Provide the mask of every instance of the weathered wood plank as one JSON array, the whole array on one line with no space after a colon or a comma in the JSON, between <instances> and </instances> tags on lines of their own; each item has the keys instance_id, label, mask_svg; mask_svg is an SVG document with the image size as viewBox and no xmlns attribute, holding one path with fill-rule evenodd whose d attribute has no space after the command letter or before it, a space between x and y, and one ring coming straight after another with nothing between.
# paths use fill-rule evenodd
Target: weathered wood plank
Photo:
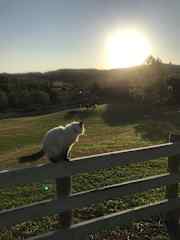
<instances>
[{"instance_id":1,"label":"weathered wood plank","mask_svg":"<svg viewBox=\"0 0 180 240\"><path fill-rule=\"evenodd\" d=\"M171 240L179 240L180 238L180 226L179 222L180 216L180 208L169 212L168 213L166 217L166 223L169 236ZM180 155L175 155L168 158L168 169L171 175L172 174L177 174L179 173L180 159ZM170 201L177 198L178 196L178 183L174 183L167 186L167 193L166 195L168 199ZM180 135L170 135L170 141L173 142L180 142Z\"/></svg>"},{"instance_id":2,"label":"weathered wood plank","mask_svg":"<svg viewBox=\"0 0 180 240\"><path fill-rule=\"evenodd\" d=\"M71 176L85 172L88 172L100 169L105 169L122 165L135 163L157 158L162 157L166 157L178 154L180 154L180 143L168 143L159 145L134 149L123 151L114 152L79 158L73 159L74 161L67 162L63 162L56 164L48 163L50 164L40 165L36 166L27 168L0 172L0 187L3 187L7 185L24 184L46 180L50 179L54 179L60 177L62 178Z\"/></svg>"},{"instance_id":3,"label":"weathered wood plank","mask_svg":"<svg viewBox=\"0 0 180 240\"><path fill-rule=\"evenodd\" d=\"M58 199L65 198L66 198L70 197L72 190L72 181L71 177L65 177L63 178L57 178L56 181L56 194ZM69 228L71 226L72 222L72 209L71 211L69 207L69 210L61 211L61 214L59 214L59 221L62 227L65 228ZM63 160L66 161L70 161L67 159Z\"/></svg>"},{"instance_id":4,"label":"weathered wood plank","mask_svg":"<svg viewBox=\"0 0 180 240\"><path fill-rule=\"evenodd\" d=\"M87 221L77 224L71 226L70 229L50 232L36 237L30 238L27 240L55 240L62 239L67 240L72 239L76 239L83 234L87 235L96 232L106 229L109 229L115 226L124 225L138 220L147 219L150 217L159 215L164 216L169 211L175 209L179 206L180 202L180 198L170 201L166 200L156 203L139 207L132 209L127 210L117 213L115 213Z\"/></svg>"},{"instance_id":5,"label":"weathered wood plank","mask_svg":"<svg viewBox=\"0 0 180 240\"><path fill-rule=\"evenodd\" d=\"M161 174L161 175L130 181L101 188L94 190L77 193L72 195L68 197L62 197L57 200L47 200L14 209L4 210L0 212L0 227L8 226L36 218L45 216L59 213L70 210L70 209L79 208L107 200L112 199L117 199L123 196L131 194L138 193L154 188L179 182L180 180L180 175Z\"/></svg>"}]
</instances>

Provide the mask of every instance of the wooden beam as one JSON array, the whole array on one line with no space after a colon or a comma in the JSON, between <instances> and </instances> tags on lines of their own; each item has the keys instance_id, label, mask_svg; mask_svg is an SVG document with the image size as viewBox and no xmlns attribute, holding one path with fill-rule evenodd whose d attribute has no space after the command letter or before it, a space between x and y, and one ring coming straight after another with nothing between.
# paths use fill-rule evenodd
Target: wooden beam
<instances>
[{"instance_id":1,"label":"wooden beam","mask_svg":"<svg viewBox=\"0 0 180 240\"><path fill-rule=\"evenodd\" d=\"M176 209L174 209L174 210L167 213L166 220L167 229L171 240L179 240L180 238L180 227L179 223L180 215L180 208ZM180 155L175 155L168 158L168 169L170 174L174 174L178 175L179 173L180 159ZM167 185L167 191L166 195L169 201L171 201L177 198L178 198L178 183L173 183L169 185ZM170 141L175 143L180 142L180 135L170 135Z\"/></svg>"},{"instance_id":2,"label":"wooden beam","mask_svg":"<svg viewBox=\"0 0 180 240\"><path fill-rule=\"evenodd\" d=\"M69 177L59 178L57 178L56 181L56 189L57 199L61 200L61 198L67 198L71 196L72 186L72 181L71 176L67 176ZM70 207L67 211L67 209L63 211L59 212L59 221L61 225L61 227L65 228L69 228L71 226L72 222L72 211ZM66 159L65 158L64 162L68 162L70 160Z\"/></svg>"},{"instance_id":3,"label":"wooden beam","mask_svg":"<svg viewBox=\"0 0 180 240\"><path fill-rule=\"evenodd\" d=\"M54 231L35 237L27 239L30 240L56 240L61 239L65 240L76 239L83 234L87 235L90 234L106 229L110 229L116 226L125 225L129 224L130 222L134 222L138 220L147 219L153 216L157 216L159 215L164 216L167 212L177 208L179 206L180 202L180 198L178 198L178 199L170 201L166 200L164 200L160 202L139 207L108 215L97 218L83 222L71 226L71 228L67 230Z\"/></svg>"},{"instance_id":4,"label":"wooden beam","mask_svg":"<svg viewBox=\"0 0 180 240\"><path fill-rule=\"evenodd\" d=\"M0 227L8 226L41 217L55 214L60 213L71 210L71 209L80 208L101 202L107 200L111 199L111 200L120 198L127 195L143 192L155 188L160 187L164 185L168 185L178 183L180 180L180 175L163 174L155 176L141 179L130 181L119 184L108 186L94 190L77 193L69 196L64 195L60 198L56 200L47 200L36 203L31 204L21 207L16 208L14 209L4 210L0 212Z\"/></svg>"},{"instance_id":5,"label":"wooden beam","mask_svg":"<svg viewBox=\"0 0 180 240\"><path fill-rule=\"evenodd\" d=\"M141 162L161 157L166 157L174 155L180 154L180 143L167 143L159 145L128 150L95 155L91 156L73 159L73 161L56 163L56 164L51 163L22 169L10 170L5 170L0 172L0 187L4 187L10 185L21 184L25 184L29 183L42 181L50 179L62 178L71 176L79 174L85 172L89 172L94 171L100 169L106 169L114 167L119 166Z\"/></svg>"}]
</instances>

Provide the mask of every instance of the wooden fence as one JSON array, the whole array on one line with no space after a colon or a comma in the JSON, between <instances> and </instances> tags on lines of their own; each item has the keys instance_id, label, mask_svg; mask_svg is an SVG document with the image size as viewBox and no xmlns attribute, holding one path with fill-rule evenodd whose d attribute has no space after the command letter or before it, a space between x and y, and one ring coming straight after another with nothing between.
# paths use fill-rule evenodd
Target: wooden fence
<instances>
[{"instance_id":1,"label":"wooden fence","mask_svg":"<svg viewBox=\"0 0 180 240\"><path fill-rule=\"evenodd\" d=\"M88 234L92 233L115 226L127 224L130 222L158 215L164 216L169 234L171 240L175 240L180 239L180 231L178 222L179 218L180 200L178 196L178 184L180 180L180 175L178 171L180 160L177 156L180 156L180 140L179 136L172 135L169 143L147 147L96 155L74 159L74 161L63 161L57 164L52 164L40 165L33 167L0 172L0 187L18 184L26 184L34 182L40 182L51 179L56 179L57 199L43 201L12 209L4 210L0 211L0 228L23 222L48 215L59 214L61 223L63 227L61 229L43 234L29 239L30 240L55 240L59 239L68 240L80 240L87 239ZM137 163L159 158L162 157L168 157L168 173L127 182L122 183L79 193L71 194L71 176L100 169L106 169L118 166ZM72 209L84 207L93 204L110 199L115 199L130 194L139 193L151 189L163 186L167 186L167 199L159 202L119 212L76 224L72 224Z\"/></svg>"}]
</instances>

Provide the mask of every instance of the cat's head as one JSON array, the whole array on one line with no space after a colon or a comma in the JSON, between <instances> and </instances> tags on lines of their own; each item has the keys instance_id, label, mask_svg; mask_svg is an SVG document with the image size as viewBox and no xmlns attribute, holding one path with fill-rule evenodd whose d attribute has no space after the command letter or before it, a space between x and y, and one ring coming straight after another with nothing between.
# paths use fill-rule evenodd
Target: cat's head
<instances>
[{"instance_id":1,"label":"cat's head","mask_svg":"<svg viewBox=\"0 0 180 240\"><path fill-rule=\"evenodd\" d=\"M79 135L84 135L85 131L84 122L82 121L78 121L80 122L73 122L72 125L74 131Z\"/></svg>"}]
</instances>

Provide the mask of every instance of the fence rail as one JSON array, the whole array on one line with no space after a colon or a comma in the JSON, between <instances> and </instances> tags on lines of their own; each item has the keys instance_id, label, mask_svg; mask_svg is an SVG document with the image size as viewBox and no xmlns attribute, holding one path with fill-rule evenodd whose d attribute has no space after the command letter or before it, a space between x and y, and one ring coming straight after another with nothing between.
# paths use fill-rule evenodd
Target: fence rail
<instances>
[{"instance_id":1,"label":"fence rail","mask_svg":"<svg viewBox=\"0 0 180 240\"><path fill-rule=\"evenodd\" d=\"M46 234L42 234L40 237L36 237L29 239L32 240L50 240L67 239L71 239L76 240L81 239L81 236L85 236L93 232L95 232L99 231L103 229L109 229L113 227L114 226L127 224L136 220L141 220L144 218L150 217L156 215L160 215L165 216L168 212L173 210L174 209L179 207L180 203L180 199L177 199L173 201L164 200L160 202L153 204L143 206L132 209L130 209L117 213L110 214L102 217L97 218L77 224L74 225L68 229L64 229L59 231L53 231Z\"/></svg>"},{"instance_id":2,"label":"fence rail","mask_svg":"<svg viewBox=\"0 0 180 240\"><path fill-rule=\"evenodd\" d=\"M14 208L16 209L5 210L0 213L0 219L3 219L3 221L0 221L0 227L6 226L10 226L16 224L39 217L43 217L45 216L63 212L72 209L79 208L100 202L110 199L117 199L121 196L123 196L142 192L151 189L163 186L164 185L169 185L174 183L178 183L180 180L180 175L161 174L163 175L150 177L134 181L130 181L123 183L101 188L94 190L73 194L69 197L65 197L58 200L47 200L36 203L30 204L22 207Z\"/></svg>"},{"instance_id":3,"label":"fence rail","mask_svg":"<svg viewBox=\"0 0 180 240\"><path fill-rule=\"evenodd\" d=\"M179 219L178 211L180 204L180 199L178 196L178 184L180 180L180 175L178 171L179 163L178 156L180 156L180 147L179 136L172 136L169 143L147 147L140 148L102 154L74 159L73 161L63 161L58 164L51 164L41 165L34 167L12 170L5 170L0 172L0 187L8 186L13 184L22 184L43 181L51 179L56 179L57 199L51 200L47 200L35 203L12 209L4 210L0 211L0 227L10 226L16 224L39 217L60 213L60 218L63 228L61 230L48 233L32 238L30 240L51 239L84 239L89 234L105 228L117 225L126 224L130 221L161 214L166 217L167 226L170 237L173 240L179 239L180 235L179 224L174 224L172 229L172 221L177 223ZM127 164L131 164L159 158L160 157L168 157L168 167L169 173L149 177L104 187L93 190L71 194L71 176L85 172L89 172L100 169L106 169ZM167 186L167 199L157 203L140 207L101 217L77 224L72 225L72 210L110 199L117 199L123 196L138 193L162 186Z\"/></svg>"},{"instance_id":4,"label":"fence rail","mask_svg":"<svg viewBox=\"0 0 180 240\"><path fill-rule=\"evenodd\" d=\"M71 176L86 172L89 172L101 169L105 169L113 167L136 163L145 161L155 159L162 157L168 157L174 155L180 154L180 143L167 143L154 146L132 149L123 151L119 151L101 154L78 158L73 159L73 161L63 161L57 164L51 164L51 163L43 165L43 164L34 167L30 167L22 169L10 170L11 171L5 170L0 172L0 187L2 187L13 184L26 184L34 182L38 182L47 180L51 179L62 178Z\"/></svg>"}]
</instances>

